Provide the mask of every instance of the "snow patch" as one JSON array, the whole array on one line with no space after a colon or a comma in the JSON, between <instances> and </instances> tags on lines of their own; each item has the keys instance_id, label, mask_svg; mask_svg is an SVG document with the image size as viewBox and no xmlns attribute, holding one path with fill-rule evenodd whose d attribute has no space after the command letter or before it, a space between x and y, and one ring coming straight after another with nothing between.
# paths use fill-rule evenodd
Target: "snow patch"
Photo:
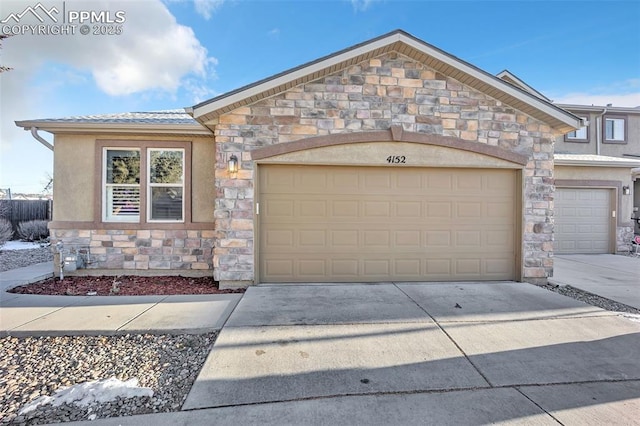
<instances>
[{"instance_id":1,"label":"snow patch","mask_svg":"<svg viewBox=\"0 0 640 426\"><path fill-rule=\"evenodd\" d=\"M63 404L73 404L79 406L87 406L93 402L103 403L116 400L116 398L150 397L154 396L152 388L138 387L138 378L132 378L124 382L112 376L112 378L81 383L70 387L63 387L57 390L53 396L42 396L28 404L20 410L19 415L23 415L35 410L37 407L48 404L55 406L59 406Z\"/></svg>"},{"instance_id":2,"label":"snow patch","mask_svg":"<svg viewBox=\"0 0 640 426\"><path fill-rule=\"evenodd\" d=\"M20 250L35 249L42 248L40 244L36 242L13 241L8 241L0 247L1 250Z\"/></svg>"},{"instance_id":3,"label":"snow patch","mask_svg":"<svg viewBox=\"0 0 640 426\"><path fill-rule=\"evenodd\" d=\"M630 320L636 322L640 322L640 314L624 313L619 313L619 316Z\"/></svg>"}]
</instances>

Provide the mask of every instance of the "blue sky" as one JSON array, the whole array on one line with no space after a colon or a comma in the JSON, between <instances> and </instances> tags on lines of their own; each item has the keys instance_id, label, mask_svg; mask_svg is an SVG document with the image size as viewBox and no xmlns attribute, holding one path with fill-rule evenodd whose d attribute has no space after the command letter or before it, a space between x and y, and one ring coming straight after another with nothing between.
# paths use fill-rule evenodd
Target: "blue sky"
<instances>
[{"instance_id":1,"label":"blue sky","mask_svg":"<svg viewBox=\"0 0 640 426\"><path fill-rule=\"evenodd\" d=\"M319 1L164 0L65 0L64 10L125 11L121 35L15 35L3 42L0 64L13 67L13 71L0 74L0 188L11 188L13 192L40 192L53 168L53 154L12 123L16 120L133 111L182 108L396 29L402 29L447 52L494 74L506 68L556 102L636 107L640 104L640 1L425 1L341 0ZM1 0L0 20L37 4L38 0ZM42 6L62 8L63 0L41 0Z\"/></svg>"}]
</instances>

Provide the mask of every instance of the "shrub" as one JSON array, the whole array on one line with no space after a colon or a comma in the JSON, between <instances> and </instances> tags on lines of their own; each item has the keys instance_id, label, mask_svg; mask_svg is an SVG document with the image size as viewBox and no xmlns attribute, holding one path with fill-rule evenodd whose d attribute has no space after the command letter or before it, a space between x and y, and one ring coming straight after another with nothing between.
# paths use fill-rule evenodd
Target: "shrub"
<instances>
[{"instance_id":1,"label":"shrub","mask_svg":"<svg viewBox=\"0 0 640 426\"><path fill-rule=\"evenodd\" d=\"M1 219L0 220L0 247L2 247L7 241L11 240L11 239L13 235L13 230L11 222L8 220L3 218Z\"/></svg>"},{"instance_id":2,"label":"shrub","mask_svg":"<svg viewBox=\"0 0 640 426\"><path fill-rule=\"evenodd\" d=\"M22 240L29 241L39 241L48 238L49 234L49 231L47 227L48 221L44 220L34 220L30 221L22 222L18 225L17 231L19 236Z\"/></svg>"}]
</instances>

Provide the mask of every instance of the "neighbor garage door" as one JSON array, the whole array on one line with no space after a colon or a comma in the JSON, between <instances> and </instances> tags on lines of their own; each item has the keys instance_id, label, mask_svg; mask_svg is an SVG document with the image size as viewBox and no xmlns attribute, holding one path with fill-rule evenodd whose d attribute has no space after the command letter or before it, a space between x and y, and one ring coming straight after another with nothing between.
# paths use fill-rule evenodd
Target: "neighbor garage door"
<instances>
[{"instance_id":1,"label":"neighbor garage door","mask_svg":"<svg viewBox=\"0 0 640 426\"><path fill-rule=\"evenodd\" d=\"M295 166L275 165L260 165L259 170L259 270L261 282L352 282L462 280L515 280L516 174L513 170Z\"/></svg>"},{"instance_id":2,"label":"neighbor garage door","mask_svg":"<svg viewBox=\"0 0 640 426\"><path fill-rule=\"evenodd\" d=\"M597 254L610 252L610 229L611 201L609 189L576 188L557 188L555 198L555 238L554 251L559 254Z\"/></svg>"}]
</instances>

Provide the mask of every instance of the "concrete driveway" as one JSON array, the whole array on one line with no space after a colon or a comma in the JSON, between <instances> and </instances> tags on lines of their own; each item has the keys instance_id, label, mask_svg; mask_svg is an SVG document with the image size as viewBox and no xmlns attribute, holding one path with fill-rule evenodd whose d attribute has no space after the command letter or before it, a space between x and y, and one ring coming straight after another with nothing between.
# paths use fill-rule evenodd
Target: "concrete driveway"
<instances>
[{"instance_id":1,"label":"concrete driveway","mask_svg":"<svg viewBox=\"0 0 640 426\"><path fill-rule=\"evenodd\" d=\"M278 285L250 287L225 325L183 407L171 420L180 424L337 424L483 424L496 422L510 424L631 424L637 421L640 408L640 323L528 284L503 282L499 283L362 284L346 285ZM161 417L143 416L136 419L137 424L155 424Z\"/></svg>"},{"instance_id":2,"label":"concrete driveway","mask_svg":"<svg viewBox=\"0 0 640 426\"><path fill-rule=\"evenodd\" d=\"M551 284L568 285L640 309L640 258L636 258L618 255L604 254L597 255L556 255L554 259L554 275L550 280Z\"/></svg>"}]
</instances>

